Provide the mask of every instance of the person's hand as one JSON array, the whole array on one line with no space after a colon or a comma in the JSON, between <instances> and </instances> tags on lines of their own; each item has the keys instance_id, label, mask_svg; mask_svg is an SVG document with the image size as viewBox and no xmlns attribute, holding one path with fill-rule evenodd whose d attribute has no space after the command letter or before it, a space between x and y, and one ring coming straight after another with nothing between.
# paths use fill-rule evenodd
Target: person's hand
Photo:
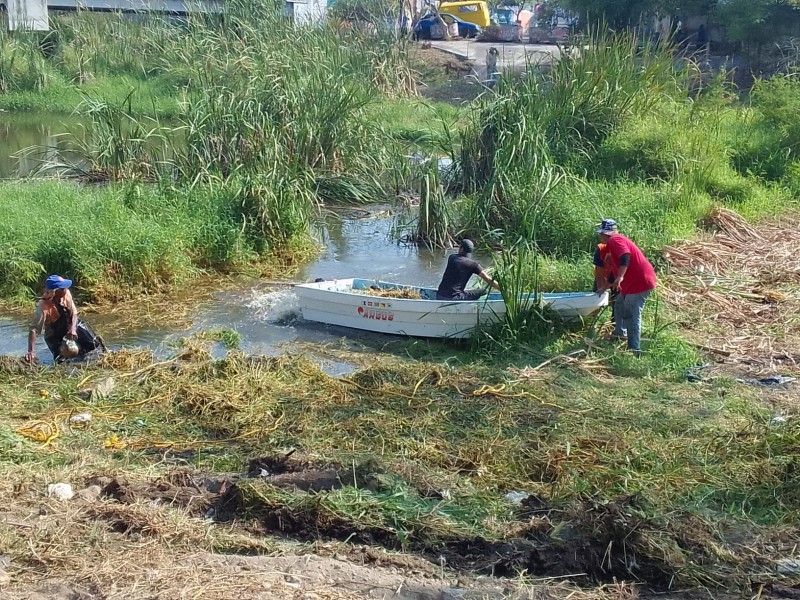
<instances>
[{"instance_id":1,"label":"person's hand","mask_svg":"<svg viewBox=\"0 0 800 600\"><path fill-rule=\"evenodd\" d=\"M35 352L28 352L24 355L24 359L26 363L31 364L35 364L37 361Z\"/></svg>"},{"instance_id":2,"label":"person's hand","mask_svg":"<svg viewBox=\"0 0 800 600\"><path fill-rule=\"evenodd\" d=\"M65 337L66 337L72 340L77 340L77 332L74 330L72 330L68 332Z\"/></svg>"},{"instance_id":3,"label":"person's hand","mask_svg":"<svg viewBox=\"0 0 800 600\"><path fill-rule=\"evenodd\" d=\"M612 289L619 291L624 278L623 277L619 277L615 279L613 284L612 285Z\"/></svg>"}]
</instances>

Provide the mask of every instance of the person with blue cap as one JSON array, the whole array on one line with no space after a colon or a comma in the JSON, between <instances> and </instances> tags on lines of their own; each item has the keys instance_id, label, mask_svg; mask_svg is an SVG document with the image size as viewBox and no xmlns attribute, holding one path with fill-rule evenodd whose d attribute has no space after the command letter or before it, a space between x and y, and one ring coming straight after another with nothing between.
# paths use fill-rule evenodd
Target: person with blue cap
<instances>
[{"instance_id":1,"label":"person with blue cap","mask_svg":"<svg viewBox=\"0 0 800 600\"><path fill-rule=\"evenodd\" d=\"M82 358L91 352L100 349L105 350L105 346L101 338L94 333L91 328L78 317L78 312L70 291L73 282L58 275L50 275L45 282L45 290L41 299L37 302L35 313L28 336L28 350L25 356L27 362L32 363L36 361L35 344L38 335L43 335L56 363L73 358Z\"/></svg>"},{"instance_id":2,"label":"person with blue cap","mask_svg":"<svg viewBox=\"0 0 800 600\"><path fill-rule=\"evenodd\" d=\"M470 257L475 248L471 240L463 239L460 244L458 253L450 256L436 295L436 300L471 301L476 301L488 292L483 289L465 289L472 275L478 276L495 289L499 289L497 282L486 274L482 266L475 260Z\"/></svg>"},{"instance_id":3,"label":"person with blue cap","mask_svg":"<svg viewBox=\"0 0 800 600\"><path fill-rule=\"evenodd\" d=\"M654 268L634 242L620 233L616 221L608 219L602 221L596 230L601 243L605 246L612 276L610 280L602 278L597 280L598 292L602 293L606 288L619 292L614 304L615 326L613 337L627 340L628 349L636 356L640 356L641 329L643 308L648 298L657 285L657 280Z\"/></svg>"}]
</instances>

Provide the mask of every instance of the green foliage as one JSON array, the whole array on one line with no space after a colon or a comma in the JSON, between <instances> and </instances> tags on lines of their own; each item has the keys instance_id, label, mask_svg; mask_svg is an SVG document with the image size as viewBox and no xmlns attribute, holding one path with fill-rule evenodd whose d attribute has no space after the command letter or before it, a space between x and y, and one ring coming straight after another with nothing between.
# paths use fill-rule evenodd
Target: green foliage
<instances>
[{"instance_id":1,"label":"green foliage","mask_svg":"<svg viewBox=\"0 0 800 600\"><path fill-rule=\"evenodd\" d=\"M208 340L221 343L227 350L232 350L238 348L241 342L241 336L237 331L226 328L214 328L200 333L196 337L202 340Z\"/></svg>"},{"instance_id":2,"label":"green foliage","mask_svg":"<svg viewBox=\"0 0 800 600\"><path fill-rule=\"evenodd\" d=\"M786 151L787 159L797 158L800 147L800 123L798 123L797 115L800 108L800 79L795 75L776 75L767 80L760 80L756 82L751 93L752 103L762 121L762 129L780 136L777 145L778 149Z\"/></svg>"},{"instance_id":3,"label":"green foliage","mask_svg":"<svg viewBox=\"0 0 800 600\"><path fill-rule=\"evenodd\" d=\"M647 21L659 9L668 12L671 8L671 3L658 2L653 0L568 0L566 4L591 26L596 23L604 22L617 29L634 26Z\"/></svg>"},{"instance_id":4,"label":"green foliage","mask_svg":"<svg viewBox=\"0 0 800 600\"><path fill-rule=\"evenodd\" d=\"M661 98L673 98L681 95L681 78L669 56L652 48L646 48L637 54L634 38L622 35L617 36L603 32L595 35L590 41L586 50L575 56L565 56L548 74L538 77L531 73L521 81L501 80L496 93L478 104L471 123L463 133L460 165L465 189L475 194L474 209L468 212L468 230L489 231L492 238L500 234L532 240L534 231L552 204L548 199L564 178L562 167L570 168L582 161L591 160L603 143L622 125L635 115L645 113Z\"/></svg>"},{"instance_id":5,"label":"green foliage","mask_svg":"<svg viewBox=\"0 0 800 600\"><path fill-rule=\"evenodd\" d=\"M81 244L65 248L10 245L4 260L13 294L33 280L32 269L58 270L71 275L99 296L116 294L125 283L159 289L187 276L197 267L229 268L241 261L298 246L297 240L307 238L311 219L321 204L375 202L386 197L389 186L397 185L406 159L367 110L381 97L414 94L414 83L403 44L382 28L295 27L284 18L279 2L226 2L225 19L198 16L183 25L172 24L159 17L134 21L115 15L79 14L56 19L55 29L47 38L47 59L34 37L0 38L10 50L0 55L0 80L11 95L0 94L0 106L37 106L65 94L90 124L91 135L79 136L79 159L70 171L92 181L153 182L154 188L112 188L98 196L99 209L83 219L97 240L78 234ZM57 213L77 216L88 210L85 201L66 207L77 195L72 187L57 190L55 185L46 191L59 205ZM68 238L56 222L33 233L33 238ZM49 87L26 79L28 72L39 79L52 70L62 79L59 86ZM176 114L178 121L167 126L147 115ZM115 235L98 235L94 229L103 219ZM109 224L117 219L127 225L115 228Z\"/></svg>"},{"instance_id":6,"label":"green foliage","mask_svg":"<svg viewBox=\"0 0 800 600\"><path fill-rule=\"evenodd\" d=\"M150 180L155 179L165 148L164 129L157 120L143 117L135 113L132 108L133 91L119 104L86 96L76 111L91 122L91 128L82 135L77 136L77 148L75 152L89 165L89 172L85 174L95 179L100 178L115 181L132 181L138 179ZM82 171L81 167L72 164L71 171ZM63 165L45 165L46 167L57 168Z\"/></svg>"},{"instance_id":7,"label":"green foliage","mask_svg":"<svg viewBox=\"0 0 800 600\"><path fill-rule=\"evenodd\" d=\"M713 5L711 12L713 20L726 28L726 37L733 42L739 42L749 46L770 43L782 35L795 34L800 23L800 6L792 0L717 0Z\"/></svg>"},{"instance_id":8,"label":"green foliage","mask_svg":"<svg viewBox=\"0 0 800 600\"><path fill-rule=\"evenodd\" d=\"M623 230L657 263L661 248L674 240L693 236L698 224L714 204L724 204L749 217L774 213L793 205L796 182L795 153L800 134L795 117L800 88L796 78L783 76L756 83L750 108L736 102L721 82L712 82L697 97L689 98L682 73L673 68L672 58L653 48L638 54L625 50L632 43L624 36L603 36L579 57L567 59L542 78L530 77L519 83L506 81L479 105L472 122L463 133L461 164L466 189L472 192L463 212L464 227L471 235L492 241L524 239L553 259L577 259L588 265L587 255L595 246L594 226L603 218L616 218Z\"/></svg>"},{"instance_id":9,"label":"green foliage","mask_svg":"<svg viewBox=\"0 0 800 600\"><path fill-rule=\"evenodd\" d=\"M329 17L337 21L349 21L357 25L368 24L385 27L388 20L398 18L398 2L394 0L336 0L330 5Z\"/></svg>"},{"instance_id":10,"label":"green foliage","mask_svg":"<svg viewBox=\"0 0 800 600\"><path fill-rule=\"evenodd\" d=\"M566 5L579 14L589 27L599 23L607 24L616 30L644 25L648 26L656 15L709 15L715 23L725 28L727 40L748 45L768 43L783 35L796 33L800 18L800 7L795 0L690 0L686 1L632 0L567 0Z\"/></svg>"},{"instance_id":11,"label":"green foliage","mask_svg":"<svg viewBox=\"0 0 800 600\"><path fill-rule=\"evenodd\" d=\"M453 244L451 210L443 188L438 161L430 158L421 168L421 173L419 179L420 199L417 229L414 239L419 243L431 247L449 247Z\"/></svg>"},{"instance_id":12,"label":"green foliage","mask_svg":"<svg viewBox=\"0 0 800 600\"><path fill-rule=\"evenodd\" d=\"M74 279L80 289L96 299L114 299L145 291L156 291L191 277L199 266L222 268L235 261L246 260L255 248L242 240L230 198L215 193L193 194L175 190L154 195L153 190L136 186L113 186L92 190L56 182L9 183L0 185L0 206L5 217L0 227L0 243L5 249L0 256L0 271L3 275L3 294L18 296L24 290L36 285L46 273L58 273Z\"/></svg>"}]
</instances>

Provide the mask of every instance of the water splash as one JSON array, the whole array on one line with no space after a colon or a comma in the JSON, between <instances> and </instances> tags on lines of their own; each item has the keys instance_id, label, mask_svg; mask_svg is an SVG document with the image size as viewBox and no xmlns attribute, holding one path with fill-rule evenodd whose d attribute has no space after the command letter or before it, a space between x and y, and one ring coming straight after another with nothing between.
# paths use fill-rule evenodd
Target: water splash
<instances>
[{"instance_id":1,"label":"water splash","mask_svg":"<svg viewBox=\"0 0 800 600\"><path fill-rule=\"evenodd\" d=\"M292 290L284 288L282 289L267 291L259 290L253 290L251 300L246 304L253 312L254 319L264 322L279 322L284 323L289 322L295 319L299 316L299 309L296 296Z\"/></svg>"}]
</instances>

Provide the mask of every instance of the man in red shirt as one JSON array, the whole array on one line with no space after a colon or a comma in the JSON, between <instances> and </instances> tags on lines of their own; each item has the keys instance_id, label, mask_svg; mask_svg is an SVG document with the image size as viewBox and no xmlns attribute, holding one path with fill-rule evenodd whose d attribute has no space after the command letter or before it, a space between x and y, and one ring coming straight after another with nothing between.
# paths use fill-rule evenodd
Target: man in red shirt
<instances>
[{"instance_id":1,"label":"man in red shirt","mask_svg":"<svg viewBox=\"0 0 800 600\"><path fill-rule=\"evenodd\" d=\"M605 244L611 263L611 267L614 278L607 286L620 291L615 304L616 320L614 336L620 338L627 337L629 349L636 355L640 355L641 324L643 308L647 299L657 284L656 276L653 267L638 247L629 239L619 233L617 224L614 220L608 219L603 221L596 230L601 242ZM597 289L602 293L603 289Z\"/></svg>"}]
</instances>

